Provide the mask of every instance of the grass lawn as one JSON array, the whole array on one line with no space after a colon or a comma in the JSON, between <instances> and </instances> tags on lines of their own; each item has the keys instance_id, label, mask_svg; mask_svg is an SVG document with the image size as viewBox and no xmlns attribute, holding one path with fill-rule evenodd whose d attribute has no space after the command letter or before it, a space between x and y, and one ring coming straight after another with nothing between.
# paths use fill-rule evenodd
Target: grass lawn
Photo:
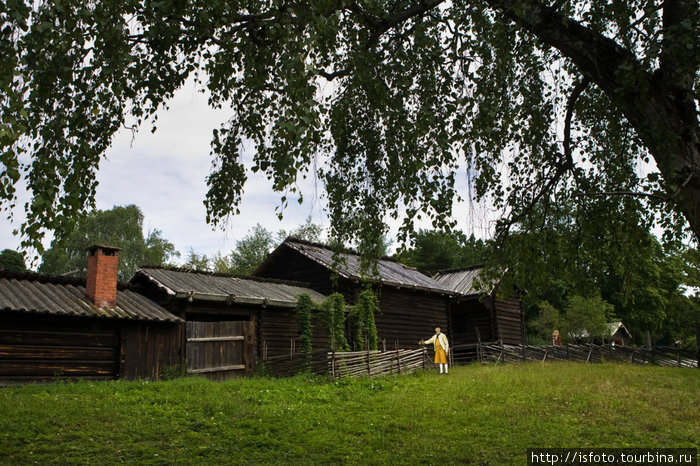
<instances>
[{"instance_id":1,"label":"grass lawn","mask_svg":"<svg viewBox=\"0 0 700 466\"><path fill-rule=\"evenodd\" d=\"M155 464L226 463L482 464L525 464L527 447L700 447L700 370L607 364L533 363L494 366L469 365L453 368L447 377L432 372L375 379L347 379L335 382L322 378L299 376L291 379L251 378L215 383L199 378L185 378L163 382L87 382L0 388L0 464L49 463L109 464L122 462Z\"/></svg>"}]
</instances>

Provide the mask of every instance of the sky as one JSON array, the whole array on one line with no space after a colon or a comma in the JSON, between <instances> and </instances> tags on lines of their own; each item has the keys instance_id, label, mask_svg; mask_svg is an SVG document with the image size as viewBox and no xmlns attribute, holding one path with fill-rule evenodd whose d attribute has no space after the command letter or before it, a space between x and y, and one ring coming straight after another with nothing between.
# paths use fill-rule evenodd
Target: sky
<instances>
[{"instance_id":1,"label":"sky","mask_svg":"<svg viewBox=\"0 0 700 466\"><path fill-rule=\"evenodd\" d=\"M304 199L302 205L290 200L282 221L278 220L276 208L280 205L280 194L272 191L271 183L261 175L250 173L245 188L240 215L233 217L225 228L213 228L206 223L206 211L203 202L207 191L206 180L211 164L210 143L213 130L230 117L229 109L215 110L208 107L206 94L200 93L191 81L175 94L167 110L159 111L156 132L151 134L150 125L144 125L134 136L130 130L124 129L115 135L112 147L108 150L99 170L96 200L98 209L106 210L118 205L137 204L144 214L144 231L159 229L184 257L190 249L210 257L219 252L226 254L258 223L276 233L279 229L291 230L302 224L310 216L313 222L328 227L328 219L324 211L321 182L315 185L313 178L300 183ZM463 203L455 206L455 217L459 229L483 238L489 235L489 221L494 215L487 207ZM13 223L3 216L0 220L0 249L19 249L20 239L12 235L12 230L18 228L24 216L21 208L29 197L26 192L20 192ZM466 189L466 170L457 176L458 189L465 193ZM398 226L397 222L390 225L395 236ZM44 243L47 248L50 243L50 236Z\"/></svg>"}]
</instances>

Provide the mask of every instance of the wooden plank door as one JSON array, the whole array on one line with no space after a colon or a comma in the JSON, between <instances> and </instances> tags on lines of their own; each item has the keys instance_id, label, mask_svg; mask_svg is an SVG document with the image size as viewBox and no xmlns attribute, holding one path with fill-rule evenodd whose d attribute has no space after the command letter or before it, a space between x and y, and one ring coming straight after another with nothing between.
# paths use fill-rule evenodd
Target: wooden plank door
<instances>
[{"instance_id":1,"label":"wooden plank door","mask_svg":"<svg viewBox=\"0 0 700 466\"><path fill-rule=\"evenodd\" d=\"M210 322L188 321L187 326L187 372L191 374L202 374L213 380L224 380L249 373L252 369L253 363L253 321L228 321Z\"/></svg>"}]
</instances>

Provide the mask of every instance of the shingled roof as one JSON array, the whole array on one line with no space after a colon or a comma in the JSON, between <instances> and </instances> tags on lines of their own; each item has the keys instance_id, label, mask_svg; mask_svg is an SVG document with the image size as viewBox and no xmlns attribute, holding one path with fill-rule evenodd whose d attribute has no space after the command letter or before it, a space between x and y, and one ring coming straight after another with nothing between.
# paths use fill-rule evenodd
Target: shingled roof
<instances>
[{"instance_id":1,"label":"shingled roof","mask_svg":"<svg viewBox=\"0 0 700 466\"><path fill-rule=\"evenodd\" d=\"M331 247L321 244L304 241L290 236L282 243L254 273L255 274L264 269L273 258L276 252L283 248L290 248L328 269L334 271L340 276L355 281L366 280L373 281L371 274L363 273L361 266L360 257L357 253L350 251L342 252L336 258ZM409 288L444 294L450 294L451 290L429 277L412 268L388 258L382 258L377 262L378 281L384 284L398 287Z\"/></svg>"},{"instance_id":2,"label":"shingled roof","mask_svg":"<svg viewBox=\"0 0 700 466\"><path fill-rule=\"evenodd\" d=\"M280 307L295 307L300 294L306 293L315 301L319 302L324 300L325 296L298 283L255 277L244 277L229 275L169 268L149 267L142 267L130 281L144 280L153 284L170 296L179 299L225 302L229 304L236 303L266 305Z\"/></svg>"},{"instance_id":3,"label":"shingled roof","mask_svg":"<svg viewBox=\"0 0 700 466\"><path fill-rule=\"evenodd\" d=\"M101 308L94 305L86 296L85 284L84 280L62 277L55 277L27 272L20 273L4 271L0 271L0 310L26 313L81 317L89 317L164 322L181 322L182 320L147 298L125 286L121 286L117 291L116 306L109 308Z\"/></svg>"},{"instance_id":4,"label":"shingled roof","mask_svg":"<svg viewBox=\"0 0 700 466\"><path fill-rule=\"evenodd\" d=\"M479 277L484 267L481 265L458 269L448 270L439 272L434 278L438 282L447 288L455 292L465 296L475 295L481 292L477 287Z\"/></svg>"}]
</instances>

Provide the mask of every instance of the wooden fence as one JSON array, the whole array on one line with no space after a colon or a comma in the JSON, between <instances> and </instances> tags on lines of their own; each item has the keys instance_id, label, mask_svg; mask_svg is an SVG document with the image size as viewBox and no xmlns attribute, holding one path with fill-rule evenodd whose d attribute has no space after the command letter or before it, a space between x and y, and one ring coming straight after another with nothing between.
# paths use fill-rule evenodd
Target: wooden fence
<instances>
[{"instance_id":1,"label":"wooden fence","mask_svg":"<svg viewBox=\"0 0 700 466\"><path fill-rule=\"evenodd\" d=\"M644 348L589 344L556 346L552 345L504 345L499 342L452 345L449 354L450 365L476 362L486 364L531 361L576 361L586 363L612 362L693 368L698 368L698 362L691 351L665 347ZM262 369L272 375L280 377L290 376L303 372L310 372L321 375L329 375L335 379L354 376L367 376L371 377L412 372L416 370L434 367L427 348L386 350L386 344L382 351L370 351L336 352L325 349L307 353L296 352L292 341L288 355L267 358L263 352Z\"/></svg>"},{"instance_id":2,"label":"wooden fence","mask_svg":"<svg viewBox=\"0 0 700 466\"><path fill-rule=\"evenodd\" d=\"M552 345L505 345L495 342L455 346L452 351L455 362L461 362L469 359L483 363L500 363L526 361L575 361L587 363L614 362L692 368L698 368L698 362L693 352L676 348L662 347L644 348L589 344L556 346Z\"/></svg>"},{"instance_id":3,"label":"wooden fence","mask_svg":"<svg viewBox=\"0 0 700 466\"><path fill-rule=\"evenodd\" d=\"M402 349L375 351L334 352L326 349L307 353L302 353L294 352L293 346L288 355L263 358L261 370L277 377L291 376L303 372L310 372L321 375L329 375L335 379L354 376L367 376L372 377L393 374L407 373L426 368L431 364L426 347L410 350Z\"/></svg>"}]
</instances>

